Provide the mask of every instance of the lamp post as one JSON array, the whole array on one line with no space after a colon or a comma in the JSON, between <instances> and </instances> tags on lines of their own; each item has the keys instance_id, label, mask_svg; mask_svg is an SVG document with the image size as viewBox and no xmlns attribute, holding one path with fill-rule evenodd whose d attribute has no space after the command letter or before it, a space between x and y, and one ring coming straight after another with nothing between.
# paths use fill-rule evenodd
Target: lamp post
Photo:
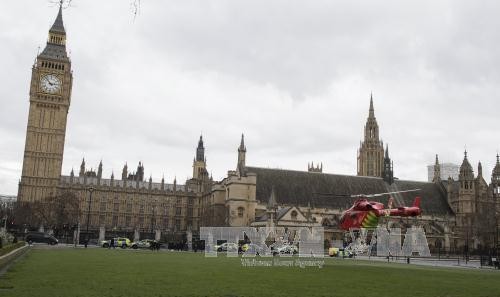
<instances>
[{"instance_id":1,"label":"lamp post","mask_svg":"<svg viewBox=\"0 0 500 297\"><path fill-rule=\"evenodd\" d=\"M93 187L89 187L87 190L89 191L90 195L89 199L87 216L86 231L86 236L85 247L86 249L89 241L89 230L90 214L92 198L92 194L94 190L94 188Z\"/></svg>"},{"instance_id":2,"label":"lamp post","mask_svg":"<svg viewBox=\"0 0 500 297\"><path fill-rule=\"evenodd\" d=\"M156 220L155 215L156 201L154 201L153 204L152 209L151 226L151 232L152 236L156 236L154 234L154 229Z\"/></svg>"}]
</instances>

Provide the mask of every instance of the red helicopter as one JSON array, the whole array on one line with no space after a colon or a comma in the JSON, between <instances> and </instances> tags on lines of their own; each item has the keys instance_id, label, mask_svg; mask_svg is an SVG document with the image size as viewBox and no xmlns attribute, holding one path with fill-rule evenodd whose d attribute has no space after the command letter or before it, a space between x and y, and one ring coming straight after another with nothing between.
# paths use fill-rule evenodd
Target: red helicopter
<instances>
[{"instance_id":1,"label":"red helicopter","mask_svg":"<svg viewBox=\"0 0 500 297\"><path fill-rule=\"evenodd\" d=\"M384 204L376 201L370 201L366 198L393 194L397 193L418 191L421 189L417 189L413 190L392 192L369 195L353 195L350 197L360 197L360 199L356 200L351 208L343 212L340 221L340 225L343 230L358 229L363 228L372 229L377 227L380 216L390 216L411 217L421 215L420 201L420 197L416 197L412 206L410 207L402 207L392 208L393 201L393 197L389 197L388 208L384 208Z\"/></svg>"}]
</instances>

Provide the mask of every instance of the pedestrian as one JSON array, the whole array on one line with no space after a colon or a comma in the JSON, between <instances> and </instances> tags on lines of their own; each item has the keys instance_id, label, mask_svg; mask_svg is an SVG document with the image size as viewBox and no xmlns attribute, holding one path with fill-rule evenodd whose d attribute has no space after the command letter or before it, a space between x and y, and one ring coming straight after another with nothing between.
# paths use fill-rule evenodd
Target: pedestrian
<instances>
[{"instance_id":1,"label":"pedestrian","mask_svg":"<svg viewBox=\"0 0 500 297\"><path fill-rule=\"evenodd\" d=\"M110 246L107 248L111 248L112 246L113 250L115 248L114 243L115 245L114 238L111 238L110 242Z\"/></svg>"}]
</instances>

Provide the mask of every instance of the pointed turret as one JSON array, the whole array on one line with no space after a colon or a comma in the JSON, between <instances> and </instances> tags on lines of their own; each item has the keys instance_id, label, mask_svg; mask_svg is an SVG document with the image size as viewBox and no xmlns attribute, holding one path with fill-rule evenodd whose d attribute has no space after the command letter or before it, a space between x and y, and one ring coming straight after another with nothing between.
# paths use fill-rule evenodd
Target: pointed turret
<instances>
[{"instance_id":1,"label":"pointed turret","mask_svg":"<svg viewBox=\"0 0 500 297\"><path fill-rule=\"evenodd\" d=\"M242 132L240 144L238 151L246 151L246 147L244 141L244 135Z\"/></svg>"},{"instance_id":2,"label":"pointed turret","mask_svg":"<svg viewBox=\"0 0 500 297\"><path fill-rule=\"evenodd\" d=\"M369 118L375 118L374 112L373 99L372 92L370 95L370 101L369 114Z\"/></svg>"},{"instance_id":3,"label":"pointed turret","mask_svg":"<svg viewBox=\"0 0 500 297\"><path fill-rule=\"evenodd\" d=\"M74 171L72 167L70 174L70 175L73 179L74 175Z\"/></svg>"},{"instance_id":4,"label":"pointed turret","mask_svg":"<svg viewBox=\"0 0 500 297\"><path fill-rule=\"evenodd\" d=\"M267 205L267 211L266 209L267 217L267 222L266 226L269 228L275 227L276 223L276 213L278 208L276 198L274 186L272 186L271 192Z\"/></svg>"},{"instance_id":5,"label":"pointed turret","mask_svg":"<svg viewBox=\"0 0 500 297\"><path fill-rule=\"evenodd\" d=\"M244 134L242 134L241 137L240 145L238 149L238 153L237 170L241 177L245 175L246 157L246 147L244 141Z\"/></svg>"},{"instance_id":6,"label":"pointed turret","mask_svg":"<svg viewBox=\"0 0 500 297\"><path fill-rule=\"evenodd\" d=\"M59 8L58 14L52 26L49 31L49 35L46 46L42 52L38 57L65 61L66 63L68 60L65 44L66 44L66 33L63 22L62 9L62 3Z\"/></svg>"},{"instance_id":7,"label":"pointed turret","mask_svg":"<svg viewBox=\"0 0 500 297\"><path fill-rule=\"evenodd\" d=\"M164 187L165 185L164 175L162 175L161 184L161 189L162 191L166 188Z\"/></svg>"},{"instance_id":8,"label":"pointed turret","mask_svg":"<svg viewBox=\"0 0 500 297\"><path fill-rule=\"evenodd\" d=\"M277 208L277 204L275 190L273 185L271 192L267 205L267 209L270 210L275 209Z\"/></svg>"},{"instance_id":9,"label":"pointed turret","mask_svg":"<svg viewBox=\"0 0 500 297\"><path fill-rule=\"evenodd\" d=\"M437 182L441 181L441 174L439 161L438 156L438 154L436 154L435 161L434 169L433 182Z\"/></svg>"},{"instance_id":10,"label":"pointed turret","mask_svg":"<svg viewBox=\"0 0 500 297\"><path fill-rule=\"evenodd\" d=\"M196 161L202 161L202 163L205 159L204 154L204 147L202 135L200 135L200 136L196 152Z\"/></svg>"},{"instance_id":11,"label":"pointed turret","mask_svg":"<svg viewBox=\"0 0 500 297\"><path fill-rule=\"evenodd\" d=\"M102 160L101 160L98 166L97 178L100 179L102 178L102 173L103 167Z\"/></svg>"},{"instance_id":12,"label":"pointed turret","mask_svg":"<svg viewBox=\"0 0 500 297\"><path fill-rule=\"evenodd\" d=\"M193 179L201 181L201 180L205 180L208 179L208 173L206 169L206 162L204 145L202 135L200 135L197 148L196 151L196 155L195 159L193 163Z\"/></svg>"},{"instance_id":13,"label":"pointed turret","mask_svg":"<svg viewBox=\"0 0 500 297\"><path fill-rule=\"evenodd\" d=\"M122 180L127 180L128 170L127 161L123 168L122 173Z\"/></svg>"},{"instance_id":14,"label":"pointed turret","mask_svg":"<svg viewBox=\"0 0 500 297\"><path fill-rule=\"evenodd\" d=\"M137 168L136 177L136 181L144 181L144 167L142 163L140 162L142 161L140 161Z\"/></svg>"},{"instance_id":15,"label":"pointed turret","mask_svg":"<svg viewBox=\"0 0 500 297\"><path fill-rule=\"evenodd\" d=\"M85 175L85 160L83 157L82 162L80 168L79 176L82 177Z\"/></svg>"},{"instance_id":16,"label":"pointed turret","mask_svg":"<svg viewBox=\"0 0 500 297\"><path fill-rule=\"evenodd\" d=\"M478 178L481 177L482 177L482 165L480 161L479 160L478 167Z\"/></svg>"},{"instance_id":17,"label":"pointed turret","mask_svg":"<svg viewBox=\"0 0 500 297\"><path fill-rule=\"evenodd\" d=\"M57 16L49 32L54 33L65 35L66 33L63 22L62 9L62 2L59 7L58 15Z\"/></svg>"},{"instance_id":18,"label":"pointed turret","mask_svg":"<svg viewBox=\"0 0 500 297\"><path fill-rule=\"evenodd\" d=\"M474 190L474 176L473 169L467 158L467 151L465 151L464 154L464 159L460 168L459 178L460 186L460 191L459 195L464 192L469 192ZM459 200L460 198L462 196L459 196Z\"/></svg>"},{"instance_id":19,"label":"pointed turret","mask_svg":"<svg viewBox=\"0 0 500 297\"><path fill-rule=\"evenodd\" d=\"M500 187L500 157L498 153L497 152L496 159L496 164L492 172L491 181L492 179L492 184L494 184Z\"/></svg>"},{"instance_id":20,"label":"pointed turret","mask_svg":"<svg viewBox=\"0 0 500 297\"><path fill-rule=\"evenodd\" d=\"M493 174L500 174L500 157L498 153L497 152L496 159L496 164L493 170Z\"/></svg>"},{"instance_id":21,"label":"pointed turret","mask_svg":"<svg viewBox=\"0 0 500 297\"><path fill-rule=\"evenodd\" d=\"M474 178L473 170L471 165L468 160L467 155L467 151L464 151L464 158L460 168L459 180L473 180Z\"/></svg>"},{"instance_id":22,"label":"pointed turret","mask_svg":"<svg viewBox=\"0 0 500 297\"><path fill-rule=\"evenodd\" d=\"M393 164L389 156L389 153L388 144L386 144L385 156L383 162L383 168L382 177L386 183L387 182L388 184L392 184L394 181Z\"/></svg>"},{"instance_id":23,"label":"pointed turret","mask_svg":"<svg viewBox=\"0 0 500 297\"><path fill-rule=\"evenodd\" d=\"M378 143L380 142L379 137L379 129L374 112L373 98L371 94L370 96L370 101L369 114L365 127L365 142L368 140L374 141Z\"/></svg>"}]
</instances>

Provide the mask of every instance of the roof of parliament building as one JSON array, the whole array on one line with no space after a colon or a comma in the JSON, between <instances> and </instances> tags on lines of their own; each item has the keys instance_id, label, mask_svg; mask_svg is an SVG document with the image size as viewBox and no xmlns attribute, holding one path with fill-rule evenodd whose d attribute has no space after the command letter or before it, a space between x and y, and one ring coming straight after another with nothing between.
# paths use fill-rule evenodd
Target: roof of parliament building
<instances>
[{"instance_id":1,"label":"roof of parliament building","mask_svg":"<svg viewBox=\"0 0 500 297\"><path fill-rule=\"evenodd\" d=\"M373 177L353 176L300 171L251 167L246 167L246 172L257 174L256 199L262 202L268 201L273 187L275 191L278 204L286 205L307 206L318 208L334 208L345 209L350 207L357 198L349 195L364 194L373 194L419 189L419 191L398 193L393 195L397 206L411 206L416 196L421 196L421 206L424 214L433 214L440 215L453 214L448 204L446 195L437 184L427 182L396 180L390 185L381 178ZM388 196L373 198L387 203Z\"/></svg>"}]
</instances>

